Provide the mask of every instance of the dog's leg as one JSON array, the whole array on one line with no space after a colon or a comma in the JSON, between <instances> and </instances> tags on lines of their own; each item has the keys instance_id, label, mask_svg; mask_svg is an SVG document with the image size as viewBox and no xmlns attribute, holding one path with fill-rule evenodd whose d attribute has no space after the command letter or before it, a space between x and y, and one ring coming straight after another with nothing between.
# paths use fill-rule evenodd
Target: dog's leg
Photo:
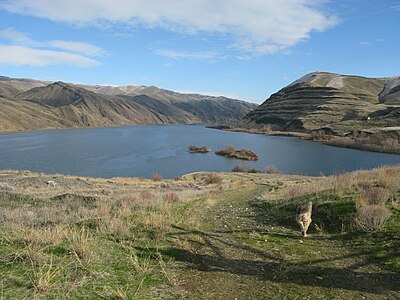
<instances>
[{"instance_id":1,"label":"dog's leg","mask_svg":"<svg viewBox=\"0 0 400 300\"><path fill-rule=\"evenodd\" d=\"M299 225L301 230L301 234L304 235L305 230L303 222L300 220L297 221L297 222Z\"/></svg>"},{"instance_id":2,"label":"dog's leg","mask_svg":"<svg viewBox=\"0 0 400 300\"><path fill-rule=\"evenodd\" d=\"M307 232L310 225L312 221L310 217L309 220L308 218L305 222L304 229L305 227L304 232L304 237L308 236L307 235Z\"/></svg>"}]
</instances>

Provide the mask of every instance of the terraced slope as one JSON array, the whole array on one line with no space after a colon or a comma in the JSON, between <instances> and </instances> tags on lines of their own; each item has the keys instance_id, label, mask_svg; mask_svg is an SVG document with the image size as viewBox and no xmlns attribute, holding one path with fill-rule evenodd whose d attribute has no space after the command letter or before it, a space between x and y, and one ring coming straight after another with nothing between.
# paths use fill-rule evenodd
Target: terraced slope
<instances>
[{"instance_id":1,"label":"terraced slope","mask_svg":"<svg viewBox=\"0 0 400 300\"><path fill-rule=\"evenodd\" d=\"M400 81L399 77L378 79L327 73L311 73L294 82L273 95L257 108L246 116L241 123L242 127L255 128L264 128L268 126L274 130L308 132L321 129L336 134L344 134L359 129L376 129L384 127L400 126Z\"/></svg>"}]
</instances>

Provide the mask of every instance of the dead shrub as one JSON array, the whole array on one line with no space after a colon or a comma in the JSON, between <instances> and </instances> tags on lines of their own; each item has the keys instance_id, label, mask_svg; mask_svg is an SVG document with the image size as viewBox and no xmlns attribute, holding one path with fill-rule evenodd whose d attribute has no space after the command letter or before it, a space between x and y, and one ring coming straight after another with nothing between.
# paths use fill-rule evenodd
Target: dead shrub
<instances>
[{"instance_id":1,"label":"dead shrub","mask_svg":"<svg viewBox=\"0 0 400 300\"><path fill-rule=\"evenodd\" d=\"M386 203L390 196L388 191L384 188L376 187L371 187L373 188L369 188L362 192L362 197L365 198L367 206L368 205L383 205Z\"/></svg>"},{"instance_id":2,"label":"dead shrub","mask_svg":"<svg viewBox=\"0 0 400 300\"><path fill-rule=\"evenodd\" d=\"M150 200L155 198L155 197L154 193L152 193L148 191L142 191L141 194L141 198L144 200Z\"/></svg>"},{"instance_id":3,"label":"dead shrub","mask_svg":"<svg viewBox=\"0 0 400 300\"><path fill-rule=\"evenodd\" d=\"M167 193L163 196L163 200L174 203L175 202L179 202L179 198L177 194L174 192L170 192L168 193Z\"/></svg>"},{"instance_id":4,"label":"dead shrub","mask_svg":"<svg viewBox=\"0 0 400 300\"><path fill-rule=\"evenodd\" d=\"M104 203L96 208L95 214L98 218L102 218L106 217L110 215L110 207Z\"/></svg>"},{"instance_id":5,"label":"dead shrub","mask_svg":"<svg viewBox=\"0 0 400 300\"><path fill-rule=\"evenodd\" d=\"M222 183L223 180L222 177L216 174L212 173L210 173L205 176L204 180L207 185L210 184L218 184Z\"/></svg>"},{"instance_id":6,"label":"dead shrub","mask_svg":"<svg viewBox=\"0 0 400 300\"><path fill-rule=\"evenodd\" d=\"M360 208L355 219L355 224L358 229L365 232L375 232L380 230L383 226L386 221L390 216L390 210L384 207L377 205L368 205Z\"/></svg>"},{"instance_id":7,"label":"dead shrub","mask_svg":"<svg viewBox=\"0 0 400 300\"><path fill-rule=\"evenodd\" d=\"M278 174L280 173L278 169L273 165L268 165L267 167L266 165L265 172L265 173L270 174Z\"/></svg>"},{"instance_id":8,"label":"dead shrub","mask_svg":"<svg viewBox=\"0 0 400 300\"><path fill-rule=\"evenodd\" d=\"M362 179L358 178L355 183L357 190L361 191L366 190L372 187L373 187L373 181L372 181L368 179Z\"/></svg>"},{"instance_id":9,"label":"dead shrub","mask_svg":"<svg viewBox=\"0 0 400 300\"><path fill-rule=\"evenodd\" d=\"M226 153L231 153L235 152L236 148L235 150L235 146L231 145L227 145L224 150Z\"/></svg>"},{"instance_id":10,"label":"dead shrub","mask_svg":"<svg viewBox=\"0 0 400 300\"><path fill-rule=\"evenodd\" d=\"M136 204L139 200L137 196L135 195L126 195L121 198L121 203L125 205L132 205Z\"/></svg>"},{"instance_id":11,"label":"dead shrub","mask_svg":"<svg viewBox=\"0 0 400 300\"><path fill-rule=\"evenodd\" d=\"M242 167L237 165L230 171L233 172L245 172L245 169Z\"/></svg>"},{"instance_id":12,"label":"dead shrub","mask_svg":"<svg viewBox=\"0 0 400 300\"><path fill-rule=\"evenodd\" d=\"M159 174L161 173L155 172L157 173L153 173L151 176L151 179L156 182L162 181L163 179L163 177Z\"/></svg>"}]
</instances>

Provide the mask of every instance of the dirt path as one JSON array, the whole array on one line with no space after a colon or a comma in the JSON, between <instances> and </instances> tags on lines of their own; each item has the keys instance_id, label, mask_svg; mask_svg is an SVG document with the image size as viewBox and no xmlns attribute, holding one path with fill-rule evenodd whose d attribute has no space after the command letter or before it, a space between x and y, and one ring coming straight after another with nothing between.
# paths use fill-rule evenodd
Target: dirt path
<instances>
[{"instance_id":1,"label":"dirt path","mask_svg":"<svg viewBox=\"0 0 400 300\"><path fill-rule=\"evenodd\" d=\"M253 185L248 187L222 193L208 205L198 217L198 224L187 228L176 226L169 236L171 240L177 247L164 250L163 254L172 258L175 262L175 277L184 298L197 299L400 299L399 289L400 275L389 273L370 263L367 258L367 253L352 252L343 242L334 235L311 236L305 239L300 236L297 229L273 226L269 219L268 212L258 209L257 203L260 195L268 191L270 187Z\"/></svg>"}]
</instances>

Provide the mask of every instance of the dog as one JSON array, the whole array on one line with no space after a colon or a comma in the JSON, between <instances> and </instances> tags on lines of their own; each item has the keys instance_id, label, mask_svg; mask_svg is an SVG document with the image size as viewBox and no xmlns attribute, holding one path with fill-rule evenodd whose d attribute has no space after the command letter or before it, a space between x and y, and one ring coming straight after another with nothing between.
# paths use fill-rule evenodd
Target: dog
<instances>
[{"instance_id":1,"label":"dog","mask_svg":"<svg viewBox=\"0 0 400 300\"><path fill-rule=\"evenodd\" d=\"M307 204L300 205L297 210L296 220L300 227L302 235L307 238L307 232L310 225L312 221L311 217L312 213L312 202L308 202Z\"/></svg>"}]
</instances>

